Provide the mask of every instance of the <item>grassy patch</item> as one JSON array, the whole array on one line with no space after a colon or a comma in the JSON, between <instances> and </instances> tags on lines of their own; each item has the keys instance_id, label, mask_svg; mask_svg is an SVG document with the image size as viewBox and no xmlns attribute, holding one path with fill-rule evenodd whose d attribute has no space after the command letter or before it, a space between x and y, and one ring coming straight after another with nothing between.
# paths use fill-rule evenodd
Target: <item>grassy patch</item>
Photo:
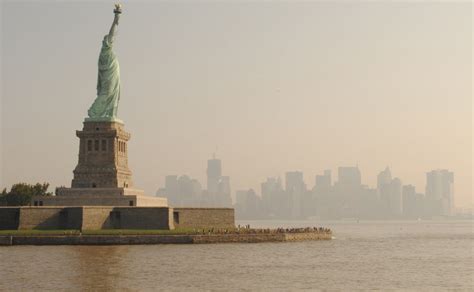
<instances>
[{"instance_id":1,"label":"grassy patch","mask_svg":"<svg viewBox=\"0 0 474 292\"><path fill-rule=\"evenodd\" d=\"M0 236L14 235L23 236L32 236L51 235L77 235L80 233L79 230L0 230Z\"/></svg>"}]
</instances>

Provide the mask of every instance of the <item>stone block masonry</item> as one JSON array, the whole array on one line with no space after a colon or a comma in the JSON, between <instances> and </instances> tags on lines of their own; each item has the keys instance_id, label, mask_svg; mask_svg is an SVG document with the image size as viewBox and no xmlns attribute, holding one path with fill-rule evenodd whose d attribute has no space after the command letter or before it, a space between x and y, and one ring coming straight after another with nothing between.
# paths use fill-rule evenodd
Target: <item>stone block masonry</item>
<instances>
[{"instance_id":1,"label":"stone block masonry","mask_svg":"<svg viewBox=\"0 0 474 292\"><path fill-rule=\"evenodd\" d=\"M112 218L116 225L114 227L122 229L174 229L172 218L172 209L170 208L139 207L122 207L120 208L115 208L113 212L116 213L110 217L116 216L116 218Z\"/></svg>"},{"instance_id":2,"label":"stone block masonry","mask_svg":"<svg viewBox=\"0 0 474 292\"><path fill-rule=\"evenodd\" d=\"M113 218L114 218L113 214L114 207L88 207L86 208L82 208L82 223L79 229L88 230L112 229L119 223L114 222Z\"/></svg>"},{"instance_id":3,"label":"stone block masonry","mask_svg":"<svg viewBox=\"0 0 474 292\"><path fill-rule=\"evenodd\" d=\"M174 226L177 228L235 228L235 220L234 209L230 208L174 208L173 211Z\"/></svg>"},{"instance_id":4,"label":"stone block masonry","mask_svg":"<svg viewBox=\"0 0 474 292\"><path fill-rule=\"evenodd\" d=\"M0 207L0 230L33 229L59 229L92 230L117 229L147 229L170 230L175 229L175 227L184 228L234 228L234 210L227 208L179 208L175 209L167 207L129 207L91 206L73 207L51 206L44 206L40 207Z\"/></svg>"},{"instance_id":5,"label":"stone block masonry","mask_svg":"<svg viewBox=\"0 0 474 292\"><path fill-rule=\"evenodd\" d=\"M78 164L74 170L74 177L72 181L72 188L113 188L122 187L129 188L133 187L132 177L132 173L128 167L128 150L127 143L130 138L130 134L125 131L123 123L111 122L84 122L84 126L82 131L77 131L75 135L80 139L79 156Z\"/></svg>"},{"instance_id":6,"label":"stone block masonry","mask_svg":"<svg viewBox=\"0 0 474 292\"><path fill-rule=\"evenodd\" d=\"M13 207L11 208L2 208L0 211L0 229L11 230L19 229L18 228L19 224L20 210L19 208Z\"/></svg>"},{"instance_id":7,"label":"stone block masonry","mask_svg":"<svg viewBox=\"0 0 474 292\"><path fill-rule=\"evenodd\" d=\"M19 219L18 229L69 229L67 225L69 221L67 212L64 208L52 207L44 207L40 208L28 207L18 209L20 214Z\"/></svg>"}]
</instances>

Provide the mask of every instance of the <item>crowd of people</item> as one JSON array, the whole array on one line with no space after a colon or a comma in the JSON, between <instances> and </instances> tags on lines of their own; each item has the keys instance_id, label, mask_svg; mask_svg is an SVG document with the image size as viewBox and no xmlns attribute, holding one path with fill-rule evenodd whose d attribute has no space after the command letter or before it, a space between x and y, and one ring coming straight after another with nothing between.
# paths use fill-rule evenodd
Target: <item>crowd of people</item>
<instances>
[{"instance_id":1,"label":"crowd of people","mask_svg":"<svg viewBox=\"0 0 474 292\"><path fill-rule=\"evenodd\" d=\"M236 228L230 229L227 228L223 229L216 228L202 229L194 230L199 234L265 234L298 233L321 233L328 234L332 233L331 229L322 227L316 227L294 228L278 228L274 229L268 228L252 228L248 225L242 226L238 225Z\"/></svg>"}]
</instances>

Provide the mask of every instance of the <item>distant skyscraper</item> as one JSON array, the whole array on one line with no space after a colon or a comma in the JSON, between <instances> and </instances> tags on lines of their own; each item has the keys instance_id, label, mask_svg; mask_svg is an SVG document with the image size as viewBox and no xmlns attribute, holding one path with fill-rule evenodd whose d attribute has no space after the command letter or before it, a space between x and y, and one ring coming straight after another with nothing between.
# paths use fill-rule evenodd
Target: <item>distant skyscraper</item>
<instances>
[{"instance_id":1,"label":"distant skyscraper","mask_svg":"<svg viewBox=\"0 0 474 292\"><path fill-rule=\"evenodd\" d=\"M391 183L390 186L390 208L391 214L397 217L401 216L402 214L402 206L403 208L402 201L402 183L400 179L398 178L394 178Z\"/></svg>"},{"instance_id":2,"label":"distant skyscraper","mask_svg":"<svg viewBox=\"0 0 474 292\"><path fill-rule=\"evenodd\" d=\"M207 189L210 195L211 194L217 194L219 186L219 182L221 178L222 174L221 160L217 159L214 156L213 159L208 160L207 173Z\"/></svg>"},{"instance_id":3,"label":"distant skyscraper","mask_svg":"<svg viewBox=\"0 0 474 292\"><path fill-rule=\"evenodd\" d=\"M183 175L178 178L178 198L177 200L178 202L177 206L185 207L189 206L193 206L195 193L194 195L193 190L193 185L190 177L186 175Z\"/></svg>"},{"instance_id":4,"label":"distant skyscraper","mask_svg":"<svg viewBox=\"0 0 474 292\"><path fill-rule=\"evenodd\" d=\"M264 201L269 200L275 192L280 190L282 189L281 180L280 178L269 177L265 182L261 183L261 188L262 198Z\"/></svg>"},{"instance_id":5,"label":"distant skyscraper","mask_svg":"<svg viewBox=\"0 0 474 292\"><path fill-rule=\"evenodd\" d=\"M178 176L176 175L169 175L165 177L165 189L166 197L168 198L170 206L175 206L178 202Z\"/></svg>"},{"instance_id":6,"label":"distant skyscraper","mask_svg":"<svg viewBox=\"0 0 474 292\"><path fill-rule=\"evenodd\" d=\"M281 179L279 178L267 178L266 182L261 183L262 205L263 211L270 216L282 216L284 210L284 206L288 206L285 200L285 197Z\"/></svg>"},{"instance_id":7,"label":"distant skyscraper","mask_svg":"<svg viewBox=\"0 0 474 292\"><path fill-rule=\"evenodd\" d=\"M338 170L338 183L340 186L353 187L359 187L361 184L361 174L359 169L358 166L354 166L356 167L339 167Z\"/></svg>"},{"instance_id":8,"label":"distant skyscraper","mask_svg":"<svg viewBox=\"0 0 474 292\"><path fill-rule=\"evenodd\" d=\"M286 172L286 175L285 186L286 191L291 191L295 189L299 190L303 190L304 186L303 175L303 173L298 171L293 171L295 172Z\"/></svg>"},{"instance_id":9,"label":"distant skyscraper","mask_svg":"<svg viewBox=\"0 0 474 292\"><path fill-rule=\"evenodd\" d=\"M404 185L402 189L402 193L403 211L404 216L408 218L418 218L421 216L421 212L416 192L415 186L411 185Z\"/></svg>"},{"instance_id":10,"label":"distant skyscraper","mask_svg":"<svg viewBox=\"0 0 474 292\"><path fill-rule=\"evenodd\" d=\"M218 195L216 198L217 202L217 206L224 207L231 207L232 205L231 193L230 178L229 176L221 176L218 186Z\"/></svg>"},{"instance_id":11,"label":"distant skyscraper","mask_svg":"<svg viewBox=\"0 0 474 292\"><path fill-rule=\"evenodd\" d=\"M392 178L390 169L387 166L386 169L378 174L377 179L377 192L379 196L381 203L382 208L381 213L385 216L391 218L398 218L402 215L403 209L402 184L399 178Z\"/></svg>"},{"instance_id":12,"label":"distant skyscraper","mask_svg":"<svg viewBox=\"0 0 474 292\"><path fill-rule=\"evenodd\" d=\"M323 175L316 175L315 182L315 189L323 191L326 191L330 189L332 184L331 177L331 170L325 170Z\"/></svg>"},{"instance_id":13,"label":"distant skyscraper","mask_svg":"<svg viewBox=\"0 0 474 292\"><path fill-rule=\"evenodd\" d=\"M384 185L387 185L391 183L392 179L391 172L388 166L387 166L385 170L379 173L377 177L377 189L380 190L381 190Z\"/></svg>"},{"instance_id":14,"label":"distant skyscraper","mask_svg":"<svg viewBox=\"0 0 474 292\"><path fill-rule=\"evenodd\" d=\"M286 187L286 194L290 197L291 211L290 213L292 218L298 218L302 217L302 198L306 191L306 186L303 179L303 173L298 171L292 172L286 172L286 182L285 180Z\"/></svg>"},{"instance_id":15,"label":"distant skyscraper","mask_svg":"<svg viewBox=\"0 0 474 292\"><path fill-rule=\"evenodd\" d=\"M182 175L178 177L177 175L169 175L165 177L165 187L158 190L157 195L163 196L168 198L169 204L174 207L198 207L202 205L202 188L200 183L196 179L192 179L186 175Z\"/></svg>"},{"instance_id":16,"label":"distant skyscraper","mask_svg":"<svg viewBox=\"0 0 474 292\"><path fill-rule=\"evenodd\" d=\"M214 157L208 161L207 172L207 193L211 201L211 205L217 207L231 207L232 205L230 179L228 176L222 176L222 169L221 160Z\"/></svg>"},{"instance_id":17,"label":"distant skyscraper","mask_svg":"<svg viewBox=\"0 0 474 292\"><path fill-rule=\"evenodd\" d=\"M454 173L447 170L434 170L427 173L426 195L426 199L428 200L431 207L431 211L433 215L442 215L446 216L451 215L453 211L454 201Z\"/></svg>"}]
</instances>

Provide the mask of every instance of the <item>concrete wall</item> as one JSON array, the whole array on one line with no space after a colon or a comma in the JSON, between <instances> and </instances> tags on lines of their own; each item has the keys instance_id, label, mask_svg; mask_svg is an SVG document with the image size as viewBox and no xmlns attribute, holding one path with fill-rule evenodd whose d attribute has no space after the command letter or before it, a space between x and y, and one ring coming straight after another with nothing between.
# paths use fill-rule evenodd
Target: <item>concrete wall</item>
<instances>
[{"instance_id":1,"label":"concrete wall","mask_svg":"<svg viewBox=\"0 0 474 292\"><path fill-rule=\"evenodd\" d=\"M54 207L44 206L42 207L4 207L0 208L0 229L6 230L25 229L78 229L89 230L112 229L174 229L172 218L172 209L165 207L102 207L98 206L72 207Z\"/></svg>"},{"instance_id":2,"label":"concrete wall","mask_svg":"<svg viewBox=\"0 0 474 292\"><path fill-rule=\"evenodd\" d=\"M114 225L111 218L111 213L114 208L112 207L81 207L82 211L82 229L85 230L114 229Z\"/></svg>"},{"instance_id":3,"label":"concrete wall","mask_svg":"<svg viewBox=\"0 0 474 292\"><path fill-rule=\"evenodd\" d=\"M82 208L79 207L66 209L62 207L2 207L0 210L0 229L6 230L25 229L80 229L82 222Z\"/></svg>"},{"instance_id":4,"label":"concrete wall","mask_svg":"<svg viewBox=\"0 0 474 292\"><path fill-rule=\"evenodd\" d=\"M173 212L174 224L175 228L235 228L234 209L230 208L173 208Z\"/></svg>"},{"instance_id":5,"label":"concrete wall","mask_svg":"<svg viewBox=\"0 0 474 292\"><path fill-rule=\"evenodd\" d=\"M234 210L229 208L178 208L174 209L166 207L116 207L98 206L68 207L56 206L54 207L46 206L40 207L4 207L0 208L0 229L6 230L23 229L78 229L89 230L112 229L174 229L175 227L190 228L230 228L234 227Z\"/></svg>"},{"instance_id":6,"label":"concrete wall","mask_svg":"<svg viewBox=\"0 0 474 292\"><path fill-rule=\"evenodd\" d=\"M19 224L18 229L66 229L68 220L66 214L63 207L22 207L18 209L20 213Z\"/></svg>"},{"instance_id":7,"label":"concrete wall","mask_svg":"<svg viewBox=\"0 0 474 292\"><path fill-rule=\"evenodd\" d=\"M19 221L19 208L17 207L0 207L0 230L13 230L18 229Z\"/></svg>"},{"instance_id":8,"label":"concrete wall","mask_svg":"<svg viewBox=\"0 0 474 292\"><path fill-rule=\"evenodd\" d=\"M65 229L81 229L83 214L83 208L81 207L72 207L68 208L63 208L65 215L63 213L63 218L66 217L66 218L65 222L62 222L62 226L61 227Z\"/></svg>"},{"instance_id":9,"label":"concrete wall","mask_svg":"<svg viewBox=\"0 0 474 292\"><path fill-rule=\"evenodd\" d=\"M116 228L125 229L173 229L173 226L170 226L170 208L166 207L117 207L113 209L116 215L112 216Z\"/></svg>"}]
</instances>

